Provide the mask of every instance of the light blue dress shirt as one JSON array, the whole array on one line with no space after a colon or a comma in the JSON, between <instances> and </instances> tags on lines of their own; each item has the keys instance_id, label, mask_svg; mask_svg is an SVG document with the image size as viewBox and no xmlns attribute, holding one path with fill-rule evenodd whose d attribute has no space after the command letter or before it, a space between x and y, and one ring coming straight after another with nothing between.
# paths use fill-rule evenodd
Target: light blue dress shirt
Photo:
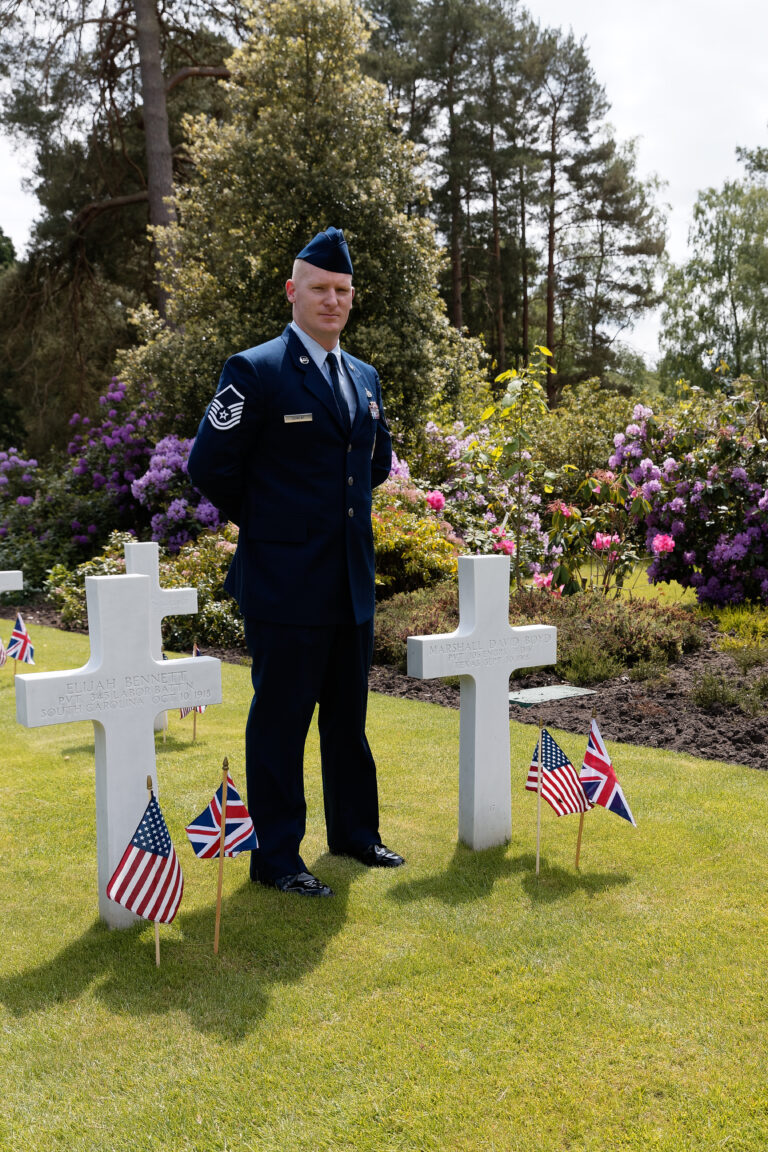
<instances>
[{"instance_id":1,"label":"light blue dress shirt","mask_svg":"<svg viewBox=\"0 0 768 1152\"><path fill-rule=\"evenodd\" d=\"M328 383L330 389L332 387L330 373L325 362L329 352L297 325L295 321L291 321L291 327L302 342L308 353ZM339 341L330 353L336 356L339 366L339 375L341 389L349 410L350 422L354 421L357 405L355 389L350 379L343 361Z\"/></svg>"}]
</instances>

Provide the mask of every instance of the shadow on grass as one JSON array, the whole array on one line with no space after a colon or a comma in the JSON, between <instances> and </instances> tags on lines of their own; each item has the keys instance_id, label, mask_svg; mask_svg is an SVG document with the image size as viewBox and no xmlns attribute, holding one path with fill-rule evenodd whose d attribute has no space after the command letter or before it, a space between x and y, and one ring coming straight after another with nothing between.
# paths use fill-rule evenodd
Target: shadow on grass
<instances>
[{"instance_id":1,"label":"shadow on grass","mask_svg":"<svg viewBox=\"0 0 768 1152\"><path fill-rule=\"evenodd\" d=\"M503 845L481 851L474 851L459 843L446 870L436 875L413 881L404 881L389 891L390 898L402 903L428 898L438 899L449 905L457 905L485 898L489 895L498 880L535 866L535 857L520 857L513 859L507 855L507 846Z\"/></svg>"},{"instance_id":2,"label":"shadow on grass","mask_svg":"<svg viewBox=\"0 0 768 1152\"><path fill-rule=\"evenodd\" d=\"M126 930L111 930L100 920L50 960L0 980L0 1002L18 1018L78 998L89 991L117 1015L150 1016L184 1012L199 1031L236 1041L246 1038L264 1016L274 988L299 982L321 962L328 945L345 924L350 883L341 870L326 877L336 893L332 899L311 899L281 893L247 882L222 902L219 955L213 956L215 904L185 915L183 907L170 927L160 925L160 968L155 965L154 926L145 920ZM212 868L212 891L216 883Z\"/></svg>"},{"instance_id":3,"label":"shadow on grass","mask_svg":"<svg viewBox=\"0 0 768 1152\"><path fill-rule=\"evenodd\" d=\"M496 882L513 875L523 873L522 887L533 903L547 903L566 898L574 892L581 890L595 894L630 882L632 877L624 873L571 872L560 867L548 867L542 857L539 878L535 874L535 853L528 853L513 857L508 856L508 846L503 845L482 851L474 851L458 843L447 869L439 874L412 881L404 881L392 888L388 896L397 902L404 903L428 898L437 899L449 905L458 905L486 898L490 895Z\"/></svg>"},{"instance_id":4,"label":"shadow on grass","mask_svg":"<svg viewBox=\"0 0 768 1152\"><path fill-rule=\"evenodd\" d=\"M630 883L632 878L629 874L621 872L604 873L570 870L557 866L547 866L545 858L541 859L539 876L535 876L535 857L530 872L523 880L523 889L533 904L546 904L565 899L578 891L583 891L590 895L596 895L612 888Z\"/></svg>"},{"instance_id":5,"label":"shadow on grass","mask_svg":"<svg viewBox=\"0 0 768 1152\"><path fill-rule=\"evenodd\" d=\"M169 732L164 742L160 733L156 733L155 746L155 753L157 757L188 750L193 745L205 747L207 743L207 734L198 730L196 737L193 741L193 731L190 723L189 731ZM60 755L65 758L77 755L93 755L94 749L94 739L92 738L80 743L67 745L61 748Z\"/></svg>"}]
</instances>

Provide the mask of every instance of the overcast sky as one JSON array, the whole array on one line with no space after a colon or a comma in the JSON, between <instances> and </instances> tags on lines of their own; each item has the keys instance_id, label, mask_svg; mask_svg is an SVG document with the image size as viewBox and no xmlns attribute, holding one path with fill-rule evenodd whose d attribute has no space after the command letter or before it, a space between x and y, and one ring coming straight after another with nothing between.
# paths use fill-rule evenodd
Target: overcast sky
<instances>
[{"instance_id":1,"label":"overcast sky","mask_svg":"<svg viewBox=\"0 0 768 1152\"><path fill-rule=\"evenodd\" d=\"M529 0L526 6L543 26L571 28L579 40L584 36L597 79L604 85L611 108L610 118L619 139L639 138L638 166L641 177L656 174L668 183L663 197L669 204L669 251L674 261L685 259L688 224L697 192L739 174L735 146L768 146L768 4L759 0L615 0ZM25 161L0 138L0 226L22 254L37 202L20 190ZM653 319L640 325L628 341L650 356L656 352L657 321Z\"/></svg>"}]
</instances>

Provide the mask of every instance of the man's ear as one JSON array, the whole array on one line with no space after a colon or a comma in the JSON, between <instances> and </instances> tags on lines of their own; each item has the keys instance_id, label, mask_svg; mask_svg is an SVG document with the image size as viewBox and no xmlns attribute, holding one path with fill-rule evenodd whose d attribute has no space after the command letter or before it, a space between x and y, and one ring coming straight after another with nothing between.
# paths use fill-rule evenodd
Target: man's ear
<instances>
[{"instance_id":1,"label":"man's ear","mask_svg":"<svg viewBox=\"0 0 768 1152\"><path fill-rule=\"evenodd\" d=\"M285 285L285 290L287 298L289 302L293 303L295 296L295 285L293 280L289 279Z\"/></svg>"}]
</instances>

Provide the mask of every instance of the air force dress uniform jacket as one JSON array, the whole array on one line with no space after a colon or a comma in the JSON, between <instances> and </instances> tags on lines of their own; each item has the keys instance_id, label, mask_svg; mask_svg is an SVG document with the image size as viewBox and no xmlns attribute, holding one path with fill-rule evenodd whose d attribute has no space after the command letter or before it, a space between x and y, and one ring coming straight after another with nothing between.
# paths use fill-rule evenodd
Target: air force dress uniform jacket
<instances>
[{"instance_id":1,"label":"air force dress uniform jacket","mask_svg":"<svg viewBox=\"0 0 768 1152\"><path fill-rule=\"evenodd\" d=\"M288 324L281 337L232 356L224 366L217 391L200 425L188 464L190 479L228 519L239 525L239 542L225 585L246 618L299 625L329 624L351 612L357 625L371 619L374 611L374 553L370 513L372 488L385 480L391 468L391 438L383 415L379 378L373 367L343 352L344 365L355 389L357 406L349 432L345 427L329 383L307 353L300 339Z\"/></svg>"}]
</instances>

